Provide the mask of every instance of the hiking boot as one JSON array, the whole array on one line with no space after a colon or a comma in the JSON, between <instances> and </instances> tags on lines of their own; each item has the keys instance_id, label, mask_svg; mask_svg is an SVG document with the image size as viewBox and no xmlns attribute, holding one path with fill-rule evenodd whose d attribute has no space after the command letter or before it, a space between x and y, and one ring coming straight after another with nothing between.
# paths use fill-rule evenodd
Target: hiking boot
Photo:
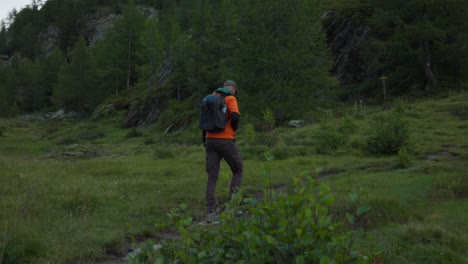
<instances>
[{"instance_id":1,"label":"hiking boot","mask_svg":"<svg viewBox=\"0 0 468 264\"><path fill-rule=\"evenodd\" d=\"M209 223L212 223L217 221L218 217L218 215L214 212L210 213L208 213L205 217L205 221Z\"/></svg>"},{"instance_id":2,"label":"hiking boot","mask_svg":"<svg viewBox=\"0 0 468 264\"><path fill-rule=\"evenodd\" d=\"M207 214L202 222L200 222L200 225L217 224L219 223L218 219L218 215L214 212Z\"/></svg>"}]
</instances>

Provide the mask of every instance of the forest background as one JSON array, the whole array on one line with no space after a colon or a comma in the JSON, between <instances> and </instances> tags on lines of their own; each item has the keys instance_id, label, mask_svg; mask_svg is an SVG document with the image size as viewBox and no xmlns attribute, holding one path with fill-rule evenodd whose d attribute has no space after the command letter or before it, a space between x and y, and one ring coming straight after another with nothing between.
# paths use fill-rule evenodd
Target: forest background
<instances>
[{"instance_id":1,"label":"forest background","mask_svg":"<svg viewBox=\"0 0 468 264\"><path fill-rule=\"evenodd\" d=\"M445 2L420 0L412 1L325 1L321 0L260 2L248 1L129 1L50 1L34 1L23 9L11 12L9 18L2 22L0 34L0 53L2 60L0 90L0 115L5 116L38 111L55 111L61 108L86 114L92 113L100 105L113 98L116 108L134 109L148 104L149 98L160 98L159 112L177 108L179 115L170 122L179 124L188 121L201 97L219 86L223 79L233 79L238 82L241 106L246 112L257 113L270 107L280 124L292 118L311 118L315 109L337 101L381 100L385 97L405 95L423 96L451 86L463 87L466 79L465 74L467 60L467 23L464 18L467 4L463 1L451 1ZM107 31L96 34L96 22L103 18L110 20ZM385 75L388 79L384 95L381 77ZM142 120L132 121L127 126L141 125ZM149 113L140 113L140 119L148 118ZM152 116L151 124L158 121L160 116ZM336 29L341 24L352 25ZM346 39L337 43L333 40Z\"/></svg>"}]
</instances>

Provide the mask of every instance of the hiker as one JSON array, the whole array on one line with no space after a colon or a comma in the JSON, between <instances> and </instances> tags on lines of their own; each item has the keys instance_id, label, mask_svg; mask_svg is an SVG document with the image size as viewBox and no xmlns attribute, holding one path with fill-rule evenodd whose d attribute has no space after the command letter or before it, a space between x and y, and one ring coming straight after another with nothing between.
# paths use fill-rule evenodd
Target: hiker
<instances>
[{"instance_id":1,"label":"hiker","mask_svg":"<svg viewBox=\"0 0 468 264\"><path fill-rule=\"evenodd\" d=\"M225 80L222 88L216 89L213 94L218 94L222 96L227 107L227 121L224 130L213 132L202 130L203 134L203 141L206 153L206 169L208 176L206 191L206 196L207 214L206 221L211 222L215 221L217 217L216 212L216 205L215 196L216 184L218 179L221 159L225 159L232 172L232 177L229 192L229 199L237 190L241 183L243 175L243 162L235 141L235 137L238 127L240 117L240 113L236 97L237 93L237 87L235 82L231 80Z\"/></svg>"}]
</instances>

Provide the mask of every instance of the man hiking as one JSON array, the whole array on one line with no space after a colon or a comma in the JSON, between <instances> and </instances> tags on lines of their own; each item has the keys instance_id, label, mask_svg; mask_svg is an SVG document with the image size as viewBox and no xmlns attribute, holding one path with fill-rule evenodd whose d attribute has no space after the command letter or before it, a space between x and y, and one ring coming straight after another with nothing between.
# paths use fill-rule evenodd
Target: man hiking
<instances>
[{"instance_id":1,"label":"man hiking","mask_svg":"<svg viewBox=\"0 0 468 264\"><path fill-rule=\"evenodd\" d=\"M208 176L206 191L206 195L207 215L205 221L209 223L216 221L217 217L216 212L216 203L215 196L216 184L218 179L220 167L220 163L223 158L226 161L232 172L232 177L229 192L229 198L231 198L232 194L237 191L241 183L243 175L243 162L239 151L236 145L235 138L237 131L240 117L240 113L236 97L237 91L237 87L235 82L231 80L225 80L222 88L216 89L213 94L221 96L224 100L225 108L227 107L226 112L227 121L224 129L219 131L210 131L202 130L203 134L203 141L206 152L206 169Z\"/></svg>"}]
</instances>

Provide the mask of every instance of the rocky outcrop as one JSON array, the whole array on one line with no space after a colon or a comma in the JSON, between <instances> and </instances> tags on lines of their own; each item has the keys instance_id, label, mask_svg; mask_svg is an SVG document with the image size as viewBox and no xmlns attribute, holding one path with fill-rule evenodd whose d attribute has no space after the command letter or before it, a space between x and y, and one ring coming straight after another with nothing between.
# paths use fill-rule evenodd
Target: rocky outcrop
<instances>
[{"instance_id":1,"label":"rocky outcrop","mask_svg":"<svg viewBox=\"0 0 468 264\"><path fill-rule=\"evenodd\" d=\"M76 112L66 112L62 109L59 110L55 112L41 113L37 113L21 115L17 117L20 120L36 120L57 119L63 119L79 117L80 115Z\"/></svg>"},{"instance_id":2,"label":"rocky outcrop","mask_svg":"<svg viewBox=\"0 0 468 264\"><path fill-rule=\"evenodd\" d=\"M167 98L171 95L170 91L168 94L158 95L148 95L144 101L137 101L132 104L129 109L126 117L123 126L127 128L136 127L141 129L148 125L156 122L160 116L169 106ZM174 68L174 63L171 58L168 57L163 61L158 70L151 80L151 85L150 90L156 90L161 87L166 83Z\"/></svg>"},{"instance_id":3,"label":"rocky outcrop","mask_svg":"<svg viewBox=\"0 0 468 264\"><path fill-rule=\"evenodd\" d=\"M45 31L38 34L38 43L40 43L40 48L39 46L40 54L48 55L53 49L57 47L58 40L60 35L60 31L57 25L49 25Z\"/></svg>"},{"instance_id":4,"label":"rocky outcrop","mask_svg":"<svg viewBox=\"0 0 468 264\"><path fill-rule=\"evenodd\" d=\"M327 41L332 57L334 64L332 72L335 77L344 84L356 83L365 80L370 74L363 59L363 51L365 48L370 36L370 30L367 25L358 19L351 16L346 16L332 12L327 12L324 17L324 27L327 37Z\"/></svg>"},{"instance_id":5,"label":"rocky outcrop","mask_svg":"<svg viewBox=\"0 0 468 264\"><path fill-rule=\"evenodd\" d=\"M114 10L108 7L98 9L95 13L87 15L85 20L86 22L84 29L80 34L83 34L88 41L89 47L94 47L98 41L104 38L106 33L111 30L115 21L120 15L116 14ZM46 30L40 33L38 37L38 43L40 43L40 53L47 56L57 44L60 37L60 31L58 26L54 25L49 25ZM158 13L155 9L150 7L140 6L140 9L145 17L158 17Z\"/></svg>"},{"instance_id":6,"label":"rocky outcrop","mask_svg":"<svg viewBox=\"0 0 468 264\"><path fill-rule=\"evenodd\" d=\"M130 108L124 121L123 127L128 128L136 127L141 129L148 125L156 122L159 118L162 113L167 109L169 105L167 101L161 96L148 96L144 102L136 101Z\"/></svg>"},{"instance_id":7,"label":"rocky outcrop","mask_svg":"<svg viewBox=\"0 0 468 264\"><path fill-rule=\"evenodd\" d=\"M113 24L118 15L114 13L111 8L102 8L93 14L89 15L87 19L85 35L87 36L90 47L94 47L99 40L103 39L105 35L113 26Z\"/></svg>"}]
</instances>

